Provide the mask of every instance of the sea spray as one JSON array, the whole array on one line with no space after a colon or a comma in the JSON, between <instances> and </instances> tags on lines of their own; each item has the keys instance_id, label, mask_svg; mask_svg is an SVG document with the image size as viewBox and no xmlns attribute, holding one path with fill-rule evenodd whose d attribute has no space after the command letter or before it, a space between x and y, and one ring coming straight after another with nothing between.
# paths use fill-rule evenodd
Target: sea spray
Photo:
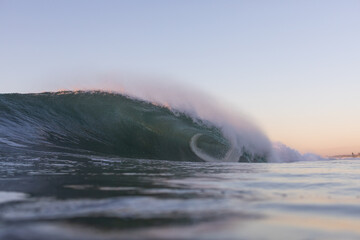
<instances>
[{"instance_id":1,"label":"sea spray","mask_svg":"<svg viewBox=\"0 0 360 240\"><path fill-rule=\"evenodd\" d=\"M265 158L269 162L282 162L305 161L317 160L324 159L320 156L312 153L302 154L280 142L276 142L272 143L254 121L230 104L225 104L217 99L197 89L188 87L182 84L178 84L174 82L169 83L152 79L151 81L144 81L131 77L117 81L110 77L102 85L95 81L92 87L105 86L111 86L111 88L102 88L107 91L111 89L126 95L145 100L170 109L175 112L180 111L185 113L196 121L196 119L201 119L209 121L220 129L225 137L229 140L232 146L227 154L228 156L221 159L221 161L231 161L252 162L255 158L257 162L263 162ZM219 159L214 159L197 149L195 140L201 135L194 135L190 145L192 149L198 156L209 161L219 161Z\"/></svg>"},{"instance_id":2,"label":"sea spray","mask_svg":"<svg viewBox=\"0 0 360 240\"><path fill-rule=\"evenodd\" d=\"M111 78L106 80L106 84L97 84L103 86L110 85L112 90L122 93L137 99L141 99L168 108L174 112L180 112L184 113L195 121L200 120L207 122L219 129L220 129L225 138L230 141L230 152L227 153L228 157L220 159L223 161L238 161L242 155L241 161L251 162L255 159L260 159L268 161L272 159L272 150L271 143L267 137L255 123L233 106L227 105L219 101L215 98L197 89L188 87L182 84L162 82L153 79L150 81L140 81L133 78L127 80L117 81L112 81ZM202 158L212 159L202 153ZM106 91L110 88L102 88ZM199 155L200 151L194 151ZM196 148L192 147L193 151Z\"/></svg>"}]
</instances>

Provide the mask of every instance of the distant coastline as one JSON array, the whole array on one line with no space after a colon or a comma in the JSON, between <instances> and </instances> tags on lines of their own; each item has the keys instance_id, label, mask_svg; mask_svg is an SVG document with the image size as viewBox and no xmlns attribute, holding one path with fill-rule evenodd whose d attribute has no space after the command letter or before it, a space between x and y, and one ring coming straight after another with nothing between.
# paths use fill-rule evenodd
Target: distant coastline
<instances>
[{"instance_id":1,"label":"distant coastline","mask_svg":"<svg viewBox=\"0 0 360 240\"><path fill-rule=\"evenodd\" d=\"M360 158L360 152L356 154L355 153L349 154L339 155L329 156L329 158L342 159L347 159L352 158L350 159L355 158Z\"/></svg>"}]
</instances>

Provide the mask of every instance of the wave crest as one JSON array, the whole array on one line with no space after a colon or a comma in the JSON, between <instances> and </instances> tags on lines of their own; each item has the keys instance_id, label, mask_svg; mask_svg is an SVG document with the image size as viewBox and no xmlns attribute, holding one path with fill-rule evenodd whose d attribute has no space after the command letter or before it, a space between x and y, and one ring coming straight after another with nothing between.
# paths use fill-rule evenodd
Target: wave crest
<instances>
[{"instance_id":1,"label":"wave crest","mask_svg":"<svg viewBox=\"0 0 360 240\"><path fill-rule=\"evenodd\" d=\"M105 154L128 158L160 159L182 161L237 162L295 161L301 158L296 151L288 149L287 154L279 154L279 151L275 151L267 137L253 124L247 120L205 100L199 100L199 94L187 95L196 96L196 100L189 97L181 103L147 98L143 100L139 96L97 91L62 91L62 92L31 94L0 94L0 152L15 148L19 151L24 150L79 152L97 154Z\"/></svg>"}]
</instances>

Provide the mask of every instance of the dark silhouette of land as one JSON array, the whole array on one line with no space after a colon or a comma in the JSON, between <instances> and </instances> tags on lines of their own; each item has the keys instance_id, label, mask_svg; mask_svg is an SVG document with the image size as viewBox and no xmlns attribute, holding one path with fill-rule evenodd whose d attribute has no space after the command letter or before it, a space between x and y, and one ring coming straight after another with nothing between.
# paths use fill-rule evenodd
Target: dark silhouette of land
<instances>
[{"instance_id":1,"label":"dark silhouette of land","mask_svg":"<svg viewBox=\"0 0 360 240\"><path fill-rule=\"evenodd\" d=\"M343 158L360 158L360 152L356 154L353 153L351 154L338 155L330 156L330 158L342 159Z\"/></svg>"}]
</instances>

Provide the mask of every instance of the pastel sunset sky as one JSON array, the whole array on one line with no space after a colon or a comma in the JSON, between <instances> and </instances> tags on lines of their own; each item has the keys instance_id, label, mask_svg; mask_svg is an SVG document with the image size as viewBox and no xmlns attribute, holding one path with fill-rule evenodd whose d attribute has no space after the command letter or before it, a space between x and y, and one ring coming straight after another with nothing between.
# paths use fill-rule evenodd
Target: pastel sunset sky
<instances>
[{"instance_id":1,"label":"pastel sunset sky","mask_svg":"<svg viewBox=\"0 0 360 240\"><path fill-rule=\"evenodd\" d=\"M302 152L312 152L324 155L360 152L360 0L334 1L330 0L300 1L218 1L204 0L186 1L182 0L166 1L155 0L103 1L83 0L37 1L0 0L0 93L53 91L70 87L68 78L79 76L101 76L108 74L134 74L149 79L160 78L167 82L175 81L191 88L200 89L233 106L251 117L273 141L280 141ZM88 79L82 77L80 82L86 86Z\"/></svg>"}]
</instances>

